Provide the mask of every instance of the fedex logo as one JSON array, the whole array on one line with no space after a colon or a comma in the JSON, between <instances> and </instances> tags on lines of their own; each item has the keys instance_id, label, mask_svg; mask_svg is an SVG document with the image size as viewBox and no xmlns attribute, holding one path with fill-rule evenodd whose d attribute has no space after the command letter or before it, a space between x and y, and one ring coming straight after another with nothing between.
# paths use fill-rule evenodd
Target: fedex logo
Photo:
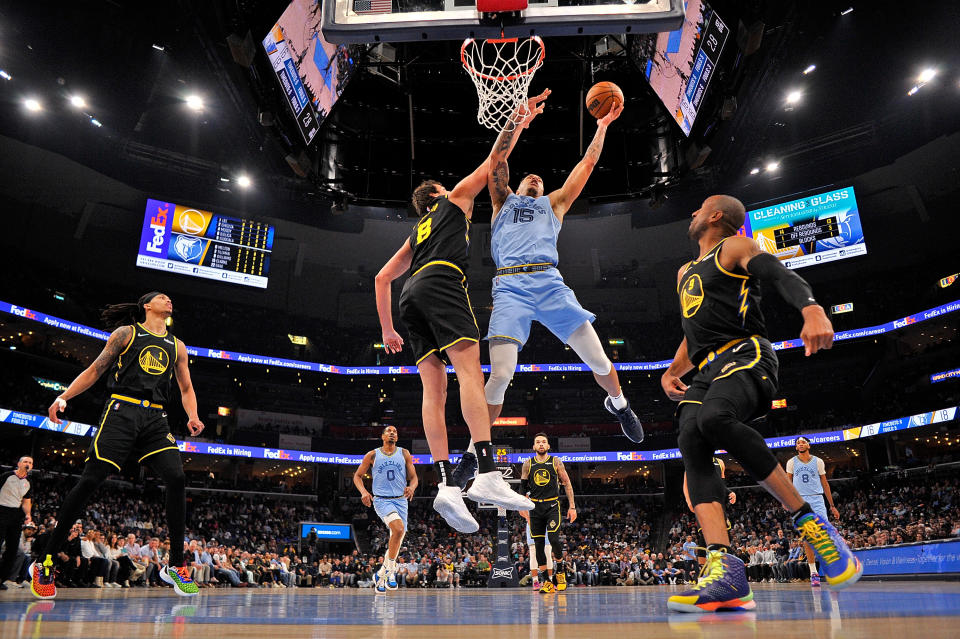
<instances>
[{"instance_id":1,"label":"fedex logo","mask_svg":"<svg viewBox=\"0 0 960 639\"><path fill-rule=\"evenodd\" d=\"M892 323L895 329L902 328L906 326L914 324L917 321L915 317L907 317L902 320L896 320Z\"/></svg>"},{"instance_id":2,"label":"fedex logo","mask_svg":"<svg viewBox=\"0 0 960 639\"><path fill-rule=\"evenodd\" d=\"M146 246L146 251L154 253L161 253L165 238L165 234L167 219L167 214L169 211L169 204L165 204L164 206L158 207L158 214L154 216L150 219L149 227L153 232L153 236Z\"/></svg>"},{"instance_id":3,"label":"fedex logo","mask_svg":"<svg viewBox=\"0 0 960 639\"><path fill-rule=\"evenodd\" d=\"M287 459L291 459L290 454L282 450L264 449L264 457L271 459L278 459L282 460Z\"/></svg>"},{"instance_id":4,"label":"fedex logo","mask_svg":"<svg viewBox=\"0 0 960 639\"><path fill-rule=\"evenodd\" d=\"M231 359L231 355L227 352L220 350L209 350L209 357L214 358L227 359Z\"/></svg>"},{"instance_id":5,"label":"fedex logo","mask_svg":"<svg viewBox=\"0 0 960 639\"><path fill-rule=\"evenodd\" d=\"M521 364L519 367L520 372L537 372L541 371L541 367L533 364L529 365L525 365Z\"/></svg>"},{"instance_id":6,"label":"fedex logo","mask_svg":"<svg viewBox=\"0 0 960 639\"><path fill-rule=\"evenodd\" d=\"M190 442L186 441L178 442L178 449L182 452L187 452L185 453L194 452L199 452L198 447L194 444Z\"/></svg>"},{"instance_id":7,"label":"fedex logo","mask_svg":"<svg viewBox=\"0 0 960 639\"><path fill-rule=\"evenodd\" d=\"M638 452L617 452L617 461L642 461L642 454Z\"/></svg>"},{"instance_id":8,"label":"fedex logo","mask_svg":"<svg viewBox=\"0 0 960 639\"><path fill-rule=\"evenodd\" d=\"M32 320L36 320L38 316L34 312L22 307L19 307L15 305L11 305L11 313L18 316Z\"/></svg>"}]
</instances>

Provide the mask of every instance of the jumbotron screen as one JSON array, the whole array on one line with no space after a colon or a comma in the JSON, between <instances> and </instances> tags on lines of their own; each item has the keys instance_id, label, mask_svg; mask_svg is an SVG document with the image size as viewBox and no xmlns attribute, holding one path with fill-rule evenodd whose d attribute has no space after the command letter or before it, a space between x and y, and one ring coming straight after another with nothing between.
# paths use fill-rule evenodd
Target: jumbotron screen
<instances>
[{"instance_id":1,"label":"jumbotron screen","mask_svg":"<svg viewBox=\"0 0 960 639\"><path fill-rule=\"evenodd\" d=\"M223 216L208 211L148 198L136 266L260 288L267 288L271 253L274 239L275 227L265 223Z\"/></svg>"},{"instance_id":2,"label":"jumbotron screen","mask_svg":"<svg viewBox=\"0 0 960 639\"><path fill-rule=\"evenodd\" d=\"M747 211L744 225L739 234L751 237L766 251L778 257L789 268L795 269L811 265L867 254L857 203L853 186Z\"/></svg>"}]
</instances>

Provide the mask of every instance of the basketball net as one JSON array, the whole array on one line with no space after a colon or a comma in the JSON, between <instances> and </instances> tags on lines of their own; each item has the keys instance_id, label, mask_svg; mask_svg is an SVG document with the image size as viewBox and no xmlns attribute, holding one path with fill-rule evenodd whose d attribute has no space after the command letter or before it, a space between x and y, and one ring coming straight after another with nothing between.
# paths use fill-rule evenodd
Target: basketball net
<instances>
[{"instance_id":1,"label":"basketball net","mask_svg":"<svg viewBox=\"0 0 960 639\"><path fill-rule=\"evenodd\" d=\"M482 40L478 41L472 38L465 40L461 48L461 61L477 90L479 102L477 116L478 122L488 128L500 132L509 121L519 122L525 114L529 86L536 71L542 66L545 56L545 48L541 39L535 35L522 41L517 38L506 38Z\"/></svg>"}]
</instances>

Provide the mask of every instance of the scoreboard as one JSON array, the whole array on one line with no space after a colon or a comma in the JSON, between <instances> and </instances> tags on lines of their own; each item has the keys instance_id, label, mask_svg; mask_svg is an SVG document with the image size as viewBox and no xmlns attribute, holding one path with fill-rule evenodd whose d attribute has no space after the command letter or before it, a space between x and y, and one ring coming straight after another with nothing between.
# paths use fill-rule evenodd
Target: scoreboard
<instances>
[{"instance_id":1,"label":"scoreboard","mask_svg":"<svg viewBox=\"0 0 960 639\"><path fill-rule=\"evenodd\" d=\"M262 288L267 288L270 261L275 231L273 226L260 222L223 216L202 210L177 204L148 199L143 224L137 262L137 266L197 277Z\"/></svg>"}]
</instances>

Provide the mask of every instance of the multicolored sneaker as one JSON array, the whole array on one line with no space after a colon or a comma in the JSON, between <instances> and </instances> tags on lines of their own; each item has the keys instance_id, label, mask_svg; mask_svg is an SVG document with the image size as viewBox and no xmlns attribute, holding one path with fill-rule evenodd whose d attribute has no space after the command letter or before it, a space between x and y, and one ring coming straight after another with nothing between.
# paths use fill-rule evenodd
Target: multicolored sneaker
<instances>
[{"instance_id":1,"label":"multicolored sneaker","mask_svg":"<svg viewBox=\"0 0 960 639\"><path fill-rule=\"evenodd\" d=\"M173 586L174 591L180 596L194 596L199 593L199 589L197 585L190 576L189 568L185 567L175 567L165 566L160 569L159 574L161 580Z\"/></svg>"},{"instance_id":2,"label":"multicolored sneaker","mask_svg":"<svg viewBox=\"0 0 960 639\"><path fill-rule=\"evenodd\" d=\"M398 585L394 571L389 571L386 576L386 590L394 591L398 589Z\"/></svg>"},{"instance_id":3,"label":"multicolored sneaker","mask_svg":"<svg viewBox=\"0 0 960 639\"><path fill-rule=\"evenodd\" d=\"M712 612L720 610L750 610L756 606L750 586L747 580L745 567L742 561L733 555L719 551L708 551L706 561L697 583L689 590L668 599L668 609L677 612Z\"/></svg>"},{"instance_id":4,"label":"multicolored sneaker","mask_svg":"<svg viewBox=\"0 0 960 639\"><path fill-rule=\"evenodd\" d=\"M42 563L36 561L30 566L31 582L31 590L34 596L40 599L51 599L55 597L57 593L54 574L55 573L51 556L48 554Z\"/></svg>"},{"instance_id":5,"label":"multicolored sneaker","mask_svg":"<svg viewBox=\"0 0 960 639\"><path fill-rule=\"evenodd\" d=\"M856 583L863 574L863 566L832 524L813 512L809 512L802 515L794 524L804 541L812 547L820 561L820 568L823 572L822 576L832 589L843 589Z\"/></svg>"},{"instance_id":6,"label":"multicolored sneaker","mask_svg":"<svg viewBox=\"0 0 960 639\"><path fill-rule=\"evenodd\" d=\"M539 591L541 586L541 581L540 583L539 578L536 578L532 580L533 591L537 592Z\"/></svg>"},{"instance_id":7,"label":"multicolored sneaker","mask_svg":"<svg viewBox=\"0 0 960 639\"><path fill-rule=\"evenodd\" d=\"M564 572L557 572L556 575L557 584L556 585L556 591L565 591L567 588L567 584L565 574Z\"/></svg>"},{"instance_id":8,"label":"multicolored sneaker","mask_svg":"<svg viewBox=\"0 0 960 639\"><path fill-rule=\"evenodd\" d=\"M554 593L556 589L553 583L549 580L545 580L542 584L539 590L540 593Z\"/></svg>"},{"instance_id":9,"label":"multicolored sneaker","mask_svg":"<svg viewBox=\"0 0 960 639\"><path fill-rule=\"evenodd\" d=\"M811 573L810 580L811 587L821 587L820 577L818 573Z\"/></svg>"},{"instance_id":10,"label":"multicolored sneaker","mask_svg":"<svg viewBox=\"0 0 960 639\"><path fill-rule=\"evenodd\" d=\"M386 580L382 574L380 570L373 572L374 591L378 593L385 593L386 589Z\"/></svg>"}]
</instances>

